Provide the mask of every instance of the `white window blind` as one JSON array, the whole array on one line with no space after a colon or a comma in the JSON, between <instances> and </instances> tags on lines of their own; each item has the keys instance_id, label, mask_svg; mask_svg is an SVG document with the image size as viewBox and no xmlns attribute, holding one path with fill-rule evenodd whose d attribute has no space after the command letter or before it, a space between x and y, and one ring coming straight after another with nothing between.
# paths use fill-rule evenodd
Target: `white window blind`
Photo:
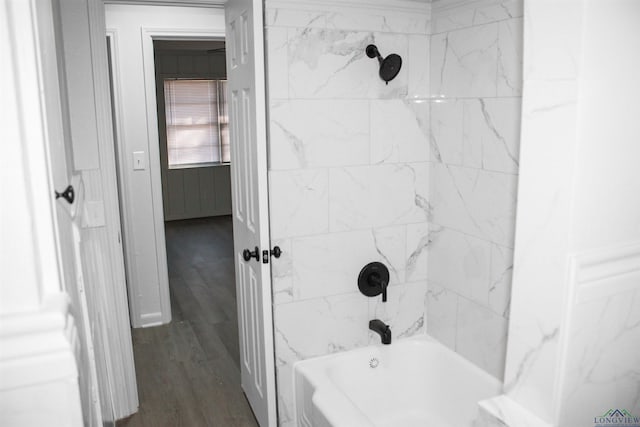
<instances>
[{"instance_id":1,"label":"white window blind","mask_svg":"<svg viewBox=\"0 0 640 427\"><path fill-rule=\"evenodd\" d=\"M230 161L227 108L226 103L226 80L164 80L168 164L170 169L201 166L205 164L210 164Z\"/></svg>"}]
</instances>

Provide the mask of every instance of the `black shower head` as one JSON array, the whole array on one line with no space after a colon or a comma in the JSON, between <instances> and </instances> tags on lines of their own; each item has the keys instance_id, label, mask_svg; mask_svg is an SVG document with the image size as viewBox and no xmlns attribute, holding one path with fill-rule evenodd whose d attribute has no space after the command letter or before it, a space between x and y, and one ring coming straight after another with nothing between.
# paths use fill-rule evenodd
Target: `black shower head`
<instances>
[{"instance_id":1,"label":"black shower head","mask_svg":"<svg viewBox=\"0 0 640 427\"><path fill-rule=\"evenodd\" d=\"M368 45L366 49L366 53L368 57L373 58L377 58L379 62L380 67L379 72L380 77L388 84L388 82L396 77L400 70L402 65L402 60L400 56L396 54L391 54L383 59L375 45Z\"/></svg>"},{"instance_id":2,"label":"black shower head","mask_svg":"<svg viewBox=\"0 0 640 427\"><path fill-rule=\"evenodd\" d=\"M379 76L386 82L390 81L396 77L400 70L402 65L402 60L400 56L396 54L390 54L384 59L380 65Z\"/></svg>"}]
</instances>

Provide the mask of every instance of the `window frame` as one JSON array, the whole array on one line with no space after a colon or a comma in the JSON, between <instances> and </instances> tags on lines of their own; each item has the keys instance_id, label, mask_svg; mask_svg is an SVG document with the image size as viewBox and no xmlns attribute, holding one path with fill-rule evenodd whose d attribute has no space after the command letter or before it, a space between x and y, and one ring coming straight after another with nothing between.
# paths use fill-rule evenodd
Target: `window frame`
<instances>
[{"instance_id":1,"label":"window frame","mask_svg":"<svg viewBox=\"0 0 640 427\"><path fill-rule=\"evenodd\" d=\"M227 100L226 91L227 77L207 77L197 76L179 77L167 75L160 76L163 100L162 103L164 121L163 125L164 137L164 145L163 149L166 154L166 162L165 166L167 170L174 170L224 166L229 165L231 161L230 154L228 162L224 160L223 151L223 146L230 146L230 141L226 144L223 143L222 132L222 125L226 125L228 133L228 102L225 109L223 102ZM219 161L208 162L186 163L171 165L169 158L169 126L167 122L168 110L167 97L165 87L166 81L210 81L215 83L217 120L215 125L218 135L218 144L214 146L217 147ZM220 112L225 110L227 113L225 121ZM225 97L223 100L221 94Z\"/></svg>"}]
</instances>

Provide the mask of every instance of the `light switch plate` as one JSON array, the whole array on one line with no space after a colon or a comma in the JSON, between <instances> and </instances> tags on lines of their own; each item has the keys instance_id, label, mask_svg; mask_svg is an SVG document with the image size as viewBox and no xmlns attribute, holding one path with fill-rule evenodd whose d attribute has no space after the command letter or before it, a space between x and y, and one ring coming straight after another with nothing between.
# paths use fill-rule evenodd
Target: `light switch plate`
<instances>
[{"instance_id":1,"label":"light switch plate","mask_svg":"<svg viewBox=\"0 0 640 427\"><path fill-rule=\"evenodd\" d=\"M145 152L143 151L135 151L137 152L133 152L133 170L144 170L146 169L146 165Z\"/></svg>"}]
</instances>

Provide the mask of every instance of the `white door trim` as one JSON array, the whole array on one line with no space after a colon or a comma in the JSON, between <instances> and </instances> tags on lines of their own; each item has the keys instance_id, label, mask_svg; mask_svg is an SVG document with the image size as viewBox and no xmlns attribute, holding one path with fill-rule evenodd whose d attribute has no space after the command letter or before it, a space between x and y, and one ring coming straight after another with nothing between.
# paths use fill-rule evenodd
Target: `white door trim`
<instances>
[{"instance_id":1,"label":"white door trim","mask_svg":"<svg viewBox=\"0 0 640 427\"><path fill-rule=\"evenodd\" d=\"M105 293L110 294L112 309L104 312L106 326L117 330L118 342L109 342L109 349L112 354L112 378L115 383L111 385L114 416L118 419L126 417L136 412L138 408L138 395L133 354L127 293L123 246L121 234L120 211L118 194L116 164L114 154L115 144L109 78L109 71L105 33L104 5L102 0L88 0L88 10L89 32L91 40L91 57L93 75L97 133L98 137L100 173L102 182L105 225L108 236L107 248L111 261L109 265L115 281L109 289L105 289Z\"/></svg>"}]
</instances>

